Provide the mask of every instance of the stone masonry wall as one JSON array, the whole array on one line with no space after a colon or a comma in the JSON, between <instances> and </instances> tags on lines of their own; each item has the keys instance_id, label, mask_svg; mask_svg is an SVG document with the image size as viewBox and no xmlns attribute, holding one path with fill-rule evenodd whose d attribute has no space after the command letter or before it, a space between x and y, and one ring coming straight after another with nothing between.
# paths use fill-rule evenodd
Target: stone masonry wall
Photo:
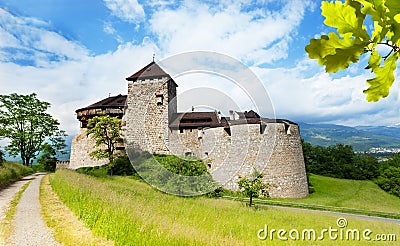
<instances>
[{"instance_id":1,"label":"stone masonry wall","mask_svg":"<svg viewBox=\"0 0 400 246\"><path fill-rule=\"evenodd\" d=\"M301 146L299 130L298 126L293 124L285 128L285 124L281 123L269 123L265 128L264 132L261 133L260 125L256 124L231 125L231 136L222 128L216 128L204 129L199 136L199 130L184 130L182 133L178 130L170 131L169 137L171 153L182 157L185 153L190 152L196 156L203 159L210 165L209 170L214 179L228 189L237 190L238 186L237 184L241 177L248 176L253 172L253 168L263 172L264 176L264 181L271 184L269 191L271 197L280 197L293 198L304 197L308 195L308 187L303 156Z\"/></svg>"},{"instance_id":2,"label":"stone masonry wall","mask_svg":"<svg viewBox=\"0 0 400 246\"><path fill-rule=\"evenodd\" d=\"M70 163L68 167L70 169L76 169L80 167L100 166L108 163L108 159L96 160L89 156L89 155L94 149L95 144L95 140L90 137L86 136L87 128L81 128L80 133L73 138L71 146Z\"/></svg>"},{"instance_id":3,"label":"stone masonry wall","mask_svg":"<svg viewBox=\"0 0 400 246\"><path fill-rule=\"evenodd\" d=\"M169 118L172 113L176 112L176 106L174 109L173 104L169 106L169 102L176 96L176 91L174 83L167 77L159 79L145 80L140 80L128 83L130 88L127 100L127 108L126 113L123 119L125 126L123 129L123 134L125 139L125 143L131 148L147 151L151 153L161 153L168 154L169 152L167 146L169 141L168 137L169 125Z\"/></svg>"}]
</instances>

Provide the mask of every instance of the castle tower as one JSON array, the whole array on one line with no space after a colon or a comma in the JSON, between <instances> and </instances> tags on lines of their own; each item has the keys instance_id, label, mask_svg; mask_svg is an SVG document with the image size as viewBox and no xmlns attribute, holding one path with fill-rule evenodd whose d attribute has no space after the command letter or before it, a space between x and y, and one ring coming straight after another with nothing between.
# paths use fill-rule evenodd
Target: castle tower
<instances>
[{"instance_id":1,"label":"castle tower","mask_svg":"<svg viewBox=\"0 0 400 246\"><path fill-rule=\"evenodd\" d=\"M127 78L128 82L128 93L126 106L127 106L124 118L125 125L124 129L125 143L131 148L152 153L169 153L168 146L169 139L168 137L169 121L173 118L177 111L176 96L176 89L177 85L171 77L160 67L154 61L149 64L134 74Z\"/></svg>"}]
</instances>

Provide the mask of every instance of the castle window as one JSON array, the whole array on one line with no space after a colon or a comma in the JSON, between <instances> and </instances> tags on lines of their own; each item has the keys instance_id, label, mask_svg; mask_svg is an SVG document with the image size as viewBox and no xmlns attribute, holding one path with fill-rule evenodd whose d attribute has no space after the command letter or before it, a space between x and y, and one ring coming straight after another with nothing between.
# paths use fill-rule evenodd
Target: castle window
<instances>
[{"instance_id":1,"label":"castle window","mask_svg":"<svg viewBox=\"0 0 400 246\"><path fill-rule=\"evenodd\" d=\"M184 131L181 127L180 132L181 133L185 132Z\"/></svg>"},{"instance_id":2,"label":"castle window","mask_svg":"<svg viewBox=\"0 0 400 246\"><path fill-rule=\"evenodd\" d=\"M286 124L285 125L285 130L286 134L290 135L291 133L290 125Z\"/></svg>"},{"instance_id":3,"label":"castle window","mask_svg":"<svg viewBox=\"0 0 400 246\"><path fill-rule=\"evenodd\" d=\"M262 124L260 124L260 134L264 134L266 127L266 125Z\"/></svg>"},{"instance_id":4,"label":"castle window","mask_svg":"<svg viewBox=\"0 0 400 246\"><path fill-rule=\"evenodd\" d=\"M162 94L158 94L157 96L156 94L156 99L157 105L162 105L163 103L163 95Z\"/></svg>"}]
</instances>

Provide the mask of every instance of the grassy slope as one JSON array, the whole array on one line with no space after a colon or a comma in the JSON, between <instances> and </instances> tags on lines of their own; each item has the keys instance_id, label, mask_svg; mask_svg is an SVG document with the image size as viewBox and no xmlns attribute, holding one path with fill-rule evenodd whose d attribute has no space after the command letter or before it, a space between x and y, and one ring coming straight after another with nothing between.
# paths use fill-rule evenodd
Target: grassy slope
<instances>
[{"instance_id":1,"label":"grassy slope","mask_svg":"<svg viewBox=\"0 0 400 246\"><path fill-rule=\"evenodd\" d=\"M264 245L271 240L261 241L257 238L257 231L267 224L270 228L290 230L294 228L300 230L310 228L320 231L324 228L336 227L337 216L280 209L256 209L246 207L243 203L220 199L209 199L204 197L190 198L184 198L162 193L141 182L129 178L115 177L111 179L102 179L91 177L65 170L59 170L50 179L52 187L66 205L97 234L103 235L115 241L117 245L236 245ZM348 217L349 228L356 228L362 230L367 228L376 233L395 233L400 236L400 226L390 223L376 222L372 224L368 221ZM317 242L320 245L341 245L340 241L325 240ZM273 244L287 244L274 238ZM310 245L310 241L304 241L299 244ZM366 241L360 241L358 245L363 245Z\"/></svg>"},{"instance_id":2,"label":"grassy slope","mask_svg":"<svg viewBox=\"0 0 400 246\"><path fill-rule=\"evenodd\" d=\"M329 206L352 208L367 210L387 212L400 213L400 198L389 194L384 191L371 181L362 181L339 179L315 175L310 175L310 181L316 191L307 197L302 199L278 199L280 200L289 201L297 203L313 204Z\"/></svg>"},{"instance_id":3,"label":"grassy slope","mask_svg":"<svg viewBox=\"0 0 400 246\"><path fill-rule=\"evenodd\" d=\"M22 165L17 163L9 162L6 161L3 165L5 166L1 167L0 168L0 188L8 184L17 180L22 177L33 173L33 169Z\"/></svg>"}]
</instances>

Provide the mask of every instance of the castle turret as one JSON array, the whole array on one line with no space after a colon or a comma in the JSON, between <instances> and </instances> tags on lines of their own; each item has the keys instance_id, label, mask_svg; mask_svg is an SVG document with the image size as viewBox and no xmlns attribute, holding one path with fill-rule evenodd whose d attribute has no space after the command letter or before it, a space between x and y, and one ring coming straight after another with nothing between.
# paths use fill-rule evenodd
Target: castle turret
<instances>
[{"instance_id":1,"label":"castle turret","mask_svg":"<svg viewBox=\"0 0 400 246\"><path fill-rule=\"evenodd\" d=\"M160 67L154 61L127 78L128 82L128 92L126 113L124 118L125 126L125 142L129 147L143 151L162 153L169 153L168 148L168 135L169 123L177 112L176 95L176 89L177 85L171 77Z\"/></svg>"}]
</instances>

